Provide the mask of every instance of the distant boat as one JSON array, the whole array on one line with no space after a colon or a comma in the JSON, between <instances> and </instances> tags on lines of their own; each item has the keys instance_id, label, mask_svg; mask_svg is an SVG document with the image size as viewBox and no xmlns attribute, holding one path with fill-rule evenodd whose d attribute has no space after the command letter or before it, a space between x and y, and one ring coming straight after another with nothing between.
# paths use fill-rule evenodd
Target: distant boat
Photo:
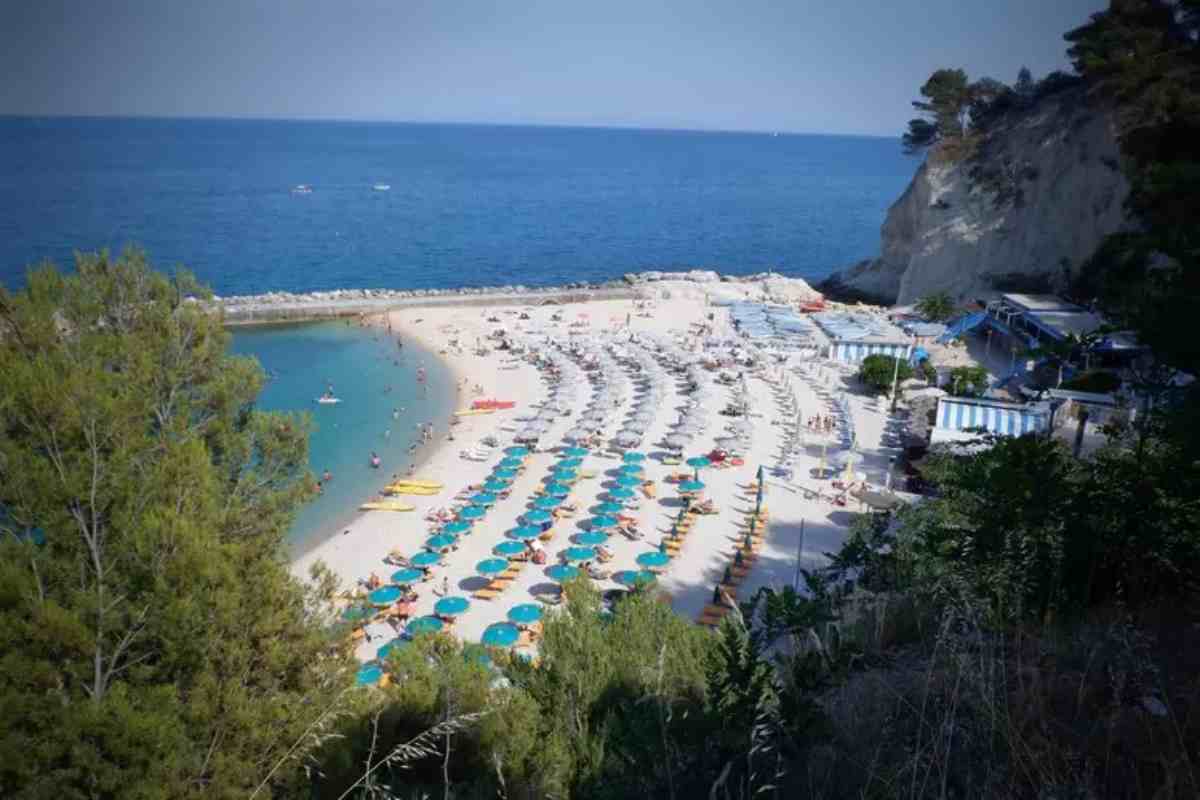
<instances>
[{"instance_id":1,"label":"distant boat","mask_svg":"<svg viewBox=\"0 0 1200 800\"><path fill-rule=\"evenodd\" d=\"M311 185L303 184L299 184L292 189L292 194L308 194L312 193L312 189Z\"/></svg>"},{"instance_id":2,"label":"distant boat","mask_svg":"<svg viewBox=\"0 0 1200 800\"><path fill-rule=\"evenodd\" d=\"M374 191L382 192L387 191L391 188L389 184L380 183L376 183L372 187Z\"/></svg>"}]
</instances>

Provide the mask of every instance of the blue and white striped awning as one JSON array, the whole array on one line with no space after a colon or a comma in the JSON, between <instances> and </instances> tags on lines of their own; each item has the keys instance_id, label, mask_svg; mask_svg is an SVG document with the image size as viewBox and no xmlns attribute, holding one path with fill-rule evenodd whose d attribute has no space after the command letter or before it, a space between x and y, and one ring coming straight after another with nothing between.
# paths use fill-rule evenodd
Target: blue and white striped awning
<instances>
[{"instance_id":1,"label":"blue and white striped awning","mask_svg":"<svg viewBox=\"0 0 1200 800\"><path fill-rule=\"evenodd\" d=\"M1023 405L979 398L939 397L936 420L937 428L956 431L981 428L998 435L1016 436L1048 430L1050 422L1050 409L1045 405Z\"/></svg>"},{"instance_id":2,"label":"blue and white striped awning","mask_svg":"<svg viewBox=\"0 0 1200 800\"><path fill-rule=\"evenodd\" d=\"M858 363L870 355L885 355L905 359L909 357L911 350L911 343L867 343L851 341L834 341L831 356L835 360L850 363Z\"/></svg>"}]
</instances>

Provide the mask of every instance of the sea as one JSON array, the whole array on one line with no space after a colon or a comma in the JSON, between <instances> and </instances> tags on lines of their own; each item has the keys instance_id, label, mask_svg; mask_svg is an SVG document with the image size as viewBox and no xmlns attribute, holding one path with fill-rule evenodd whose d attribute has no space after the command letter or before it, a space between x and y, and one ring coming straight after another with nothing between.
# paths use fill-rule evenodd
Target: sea
<instances>
[{"instance_id":1,"label":"sea","mask_svg":"<svg viewBox=\"0 0 1200 800\"><path fill-rule=\"evenodd\" d=\"M48 260L69 269L75 252L140 246L161 269L186 266L219 295L357 288L405 289L511 285L539 286L617 278L629 271L705 268L736 275L772 270L812 281L877 253L883 216L911 179L918 161L902 153L898 138L791 134L361 122L0 117L0 285L19 290L28 265ZM388 336L340 323L234 330L233 349L259 358L272 378L259 401L263 408L310 411L318 427L311 441L312 470L335 474L320 498L300 514L290 539L299 550L335 532L348 512L407 460L414 426L446 412L452 380L433 355L408 344L403 355ZM329 382L345 403L317 407L313 402ZM384 455L382 470L366 467L372 449ZM414 378L420 362L426 363L425 385Z\"/></svg>"}]
</instances>

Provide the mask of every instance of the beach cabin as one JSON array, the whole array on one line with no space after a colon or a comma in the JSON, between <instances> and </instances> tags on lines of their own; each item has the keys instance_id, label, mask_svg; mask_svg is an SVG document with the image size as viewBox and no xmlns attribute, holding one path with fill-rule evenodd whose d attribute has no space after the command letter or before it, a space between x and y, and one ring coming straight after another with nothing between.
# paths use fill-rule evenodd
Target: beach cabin
<instances>
[{"instance_id":1,"label":"beach cabin","mask_svg":"<svg viewBox=\"0 0 1200 800\"><path fill-rule=\"evenodd\" d=\"M1052 416L1050 404L1046 403L1023 404L988 398L975 398L947 396L938 399L934 426L930 433L930 443L970 440L978 435L977 429L983 429L994 434L1004 436L1018 436L1030 433L1044 433L1050 430Z\"/></svg>"},{"instance_id":2,"label":"beach cabin","mask_svg":"<svg viewBox=\"0 0 1200 800\"><path fill-rule=\"evenodd\" d=\"M859 364L866 356L879 354L909 360L913 345L911 337L891 322L873 314L858 312L822 312L809 315L825 338L827 356L834 360L850 364Z\"/></svg>"}]
</instances>

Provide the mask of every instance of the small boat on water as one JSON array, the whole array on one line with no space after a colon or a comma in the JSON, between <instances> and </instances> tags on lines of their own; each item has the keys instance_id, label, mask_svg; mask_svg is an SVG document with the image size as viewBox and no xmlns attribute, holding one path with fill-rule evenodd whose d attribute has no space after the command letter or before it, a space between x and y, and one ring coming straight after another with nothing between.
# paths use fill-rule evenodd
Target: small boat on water
<instances>
[{"instance_id":1,"label":"small boat on water","mask_svg":"<svg viewBox=\"0 0 1200 800\"><path fill-rule=\"evenodd\" d=\"M303 184L299 184L292 189L292 194L311 194L313 190L311 185Z\"/></svg>"},{"instance_id":2,"label":"small boat on water","mask_svg":"<svg viewBox=\"0 0 1200 800\"><path fill-rule=\"evenodd\" d=\"M374 191L380 192L389 191L391 188L389 184L381 183L377 183L372 186Z\"/></svg>"},{"instance_id":3,"label":"small boat on water","mask_svg":"<svg viewBox=\"0 0 1200 800\"><path fill-rule=\"evenodd\" d=\"M337 404L343 401L339 398L331 396L324 396L314 399L319 404Z\"/></svg>"}]
</instances>

